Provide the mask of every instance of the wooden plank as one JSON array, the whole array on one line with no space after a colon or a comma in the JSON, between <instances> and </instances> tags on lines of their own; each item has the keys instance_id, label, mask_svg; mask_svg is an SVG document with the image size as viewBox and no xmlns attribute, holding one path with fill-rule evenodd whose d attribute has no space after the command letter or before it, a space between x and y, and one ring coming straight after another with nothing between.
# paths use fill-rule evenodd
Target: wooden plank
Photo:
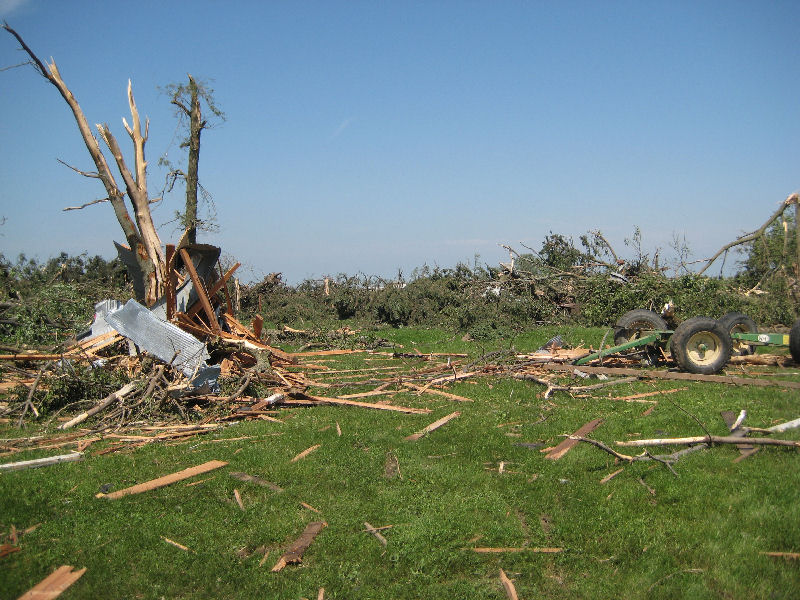
<instances>
[{"instance_id":1,"label":"wooden plank","mask_svg":"<svg viewBox=\"0 0 800 600\"><path fill-rule=\"evenodd\" d=\"M545 458L551 460L558 460L563 456L573 447L579 443L578 440L575 440L567 438L545 455ZM571 435L582 437L591 432L604 421L601 419L596 419L585 424Z\"/></svg>"},{"instance_id":2,"label":"wooden plank","mask_svg":"<svg viewBox=\"0 0 800 600\"><path fill-rule=\"evenodd\" d=\"M272 572L277 572L284 568L288 564L301 563L303 554L311 544L315 538L328 524L322 521L309 523L302 534L280 558L276 564L272 569Z\"/></svg>"},{"instance_id":3,"label":"wooden plank","mask_svg":"<svg viewBox=\"0 0 800 600\"><path fill-rule=\"evenodd\" d=\"M202 281L197 273L193 263L189 254L185 248L181 248L179 252L185 267L192 281L202 307L208 318L211 328L214 333L221 331L218 321Z\"/></svg>"},{"instance_id":4,"label":"wooden plank","mask_svg":"<svg viewBox=\"0 0 800 600\"><path fill-rule=\"evenodd\" d=\"M577 369L585 373L625 376L633 376L643 379L655 379L720 383L736 385L763 387L782 387L792 389L800 389L800 382L792 381L769 380L717 375L703 375L671 371L650 370L627 368L601 367L580 366L557 364L541 364L535 368L551 371L572 372Z\"/></svg>"},{"instance_id":5,"label":"wooden plank","mask_svg":"<svg viewBox=\"0 0 800 600\"><path fill-rule=\"evenodd\" d=\"M487 554L502 553L531 552L534 553L560 553L564 551L563 548L555 547L476 547L470 549L477 553Z\"/></svg>"},{"instance_id":6,"label":"wooden plank","mask_svg":"<svg viewBox=\"0 0 800 600\"><path fill-rule=\"evenodd\" d=\"M241 265L238 262L219 279L215 283L207 292L209 299L213 298L225 285L231 276ZM203 307L200 305L196 305L187 311L187 313L190 317L194 317Z\"/></svg>"},{"instance_id":7,"label":"wooden plank","mask_svg":"<svg viewBox=\"0 0 800 600\"><path fill-rule=\"evenodd\" d=\"M97 494L96 497L103 497L109 499L116 499L123 496L137 494L166 486L176 482L196 476L227 465L228 463L223 461L213 460L196 466L188 468L181 471L152 480L107 494Z\"/></svg>"},{"instance_id":8,"label":"wooden plank","mask_svg":"<svg viewBox=\"0 0 800 600\"><path fill-rule=\"evenodd\" d=\"M428 414L432 411L429 409L417 408L398 406L379 404L368 403L336 398L314 396L303 394L303 398L314 402L335 405L351 406L371 409L392 411L410 414ZM287 398L284 402L286 404L292 404L298 402Z\"/></svg>"},{"instance_id":9,"label":"wooden plank","mask_svg":"<svg viewBox=\"0 0 800 600\"><path fill-rule=\"evenodd\" d=\"M407 441L416 441L433 431L441 427L461 414L458 410L449 414L432 423L419 432L408 436L404 439Z\"/></svg>"},{"instance_id":10,"label":"wooden plank","mask_svg":"<svg viewBox=\"0 0 800 600\"><path fill-rule=\"evenodd\" d=\"M256 314L252 321L252 330L254 335L256 339L260 340L262 332L263 326L264 321L262 315Z\"/></svg>"},{"instance_id":11,"label":"wooden plank","mask_svg":"<svg viewBox=\"0 0 800 600\"><path fill-rule=\"evenodd\" d=\"M74 567L65 565L58 568L51 574L20 597L19 600L47 600L56 598L60 595L85 573L86 568L73 571Z\"/></svg>"},{"instance_id":12,"label":"wooden plank","mask_svg":"<svg viewBox=\"0 0 800 600\"><path fill-rule=\"evenodd\" d=\"M31 460L0 464L0 471L10 471L41 467L68 462L73 462L83 460L83 453L71 453L69 454Z\"/></svg>"},{"instance_id":13,"label":"wooden plank","mask_svg":"<svg viewBox=\"0 0 800 600\"><path fill-rule=\"evenodd\" d=\"M166 272L165 305L167 321L172 320L177 310L176 303L176 297L177 279L174 270L174 263L176 251L174 244L167 244L165 248L165 254L166 264L165 268Z\"/></svg>"}]
</instances>

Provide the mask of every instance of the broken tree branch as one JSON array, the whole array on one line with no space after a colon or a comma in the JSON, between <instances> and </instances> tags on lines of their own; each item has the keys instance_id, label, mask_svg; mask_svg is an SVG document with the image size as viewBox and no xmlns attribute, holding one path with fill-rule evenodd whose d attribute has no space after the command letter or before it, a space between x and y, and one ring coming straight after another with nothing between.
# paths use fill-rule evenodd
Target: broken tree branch
<instances>
[{"instance_id":1,"label":"broken tree branch","mask_svg":"<svg viewBox=\"0 0 800 600\"><path fill-rule=\"evenodd\" d=\"M731 248L753 241L763 236L769 226L779 217L784 213L789 206L798 204L798 194L795 193L786 198L778 209L755 231L745 234L723 246L719 251L706 261L706 265L698 271L698 275L702 275L711 265L718 258L725 253Z\"/></svg>"}]
</instances>

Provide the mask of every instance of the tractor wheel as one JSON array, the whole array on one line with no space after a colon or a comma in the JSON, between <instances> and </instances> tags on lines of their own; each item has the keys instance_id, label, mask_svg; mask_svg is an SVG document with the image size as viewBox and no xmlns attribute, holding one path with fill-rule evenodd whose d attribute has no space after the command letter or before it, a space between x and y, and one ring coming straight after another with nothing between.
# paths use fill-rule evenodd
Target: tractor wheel
<instances>
[{"instance_id":1,"label":"tractor wheel","mask_svg":"<svg viewBox=\"0 0 800 600\"><path fill-rule=\"evenodd\" d=\"M800 365L800 318L794 324L790 330L789 343L790 353L794 362Z\"/></svg>"},{"instance_id":2,"label":"tractor wheel","mask_svg":"<svg viewBox=\"0 0 800 600\"><path fill-rule=\"evenodd\" d=\"M655 312L644 309L636 309L627 312L618 319L615 326L614 339L615 345L621 345L640 338L642 331L653 330L668 330L667 324L663 318Z\"/></svg>"},{"instance_id":3,"label":"tractor wheel","mask_svg":"<svg viewBox=\"0 0 800 600\"><path fill-rule=\"evenodd\" d=\"M677 327L670 340L670 348L673 359L681 369L691 373L704 374L714 374L720 371L730 360L732 342L729 334L718 321L707 317L694 317L683 322Z\"/></svg>"},{"instance_id":4,"label":"tractor wheel","mask_svg":"<svg viewBox=\"0 0 800 600\"><path fill-rule=\"evenodd\" d=\"M725 330L731 334L736 333L759 333L756 324L751 318L744 314L737 312L730 312L721 317L718 321ZM732 339L732 356L741 356L750 355L755 353L756 347L743 341Z\"/></svg>"}]
</instances>

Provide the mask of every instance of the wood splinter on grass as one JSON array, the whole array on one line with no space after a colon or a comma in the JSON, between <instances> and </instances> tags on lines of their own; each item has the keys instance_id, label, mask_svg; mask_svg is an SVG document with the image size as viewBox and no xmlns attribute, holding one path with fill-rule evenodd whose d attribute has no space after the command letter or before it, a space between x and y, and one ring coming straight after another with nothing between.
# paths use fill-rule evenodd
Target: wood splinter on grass
<instances>
[{"instance_id":1,"label":"wood splinter on grass","mask_svg":"<svg viewBox=\"0 0 800 600\"><path fill-rule=\"evenodd\" d=\"M406 437L405 441L416 441L431 432L441 427L451 420L461 415L460 411L456 411L432 423L419 432Z\"/></svg>"},{"instance_id":2,"label":"wood splinter on grass","mask_svg":"<svg viewBox=\"0 0 800 600\"><path fill-rule=\"evenodd\" d=\"M308 448L297 455L292 459L291 459L290 463L296 462L304 458L321 447L321 444L317 444L309 448Z\"/></svg>"},{"instance_id":3,"label":"wood splinter on grass","mask_svg":"<svg viewBox=\"0 0 800 600\"><path fill-rule=\"evenodd\" d=\"M518 600L518 596L514 585L512 581L508 578L502 568L499 572L501 582L509 600Z\"/></svg>"},{"instance_id":4,"label":"wood splinter on grass","mask_svg":"<svg viewBox=\"0 0 800 600\"><path fill-rule=\"evenodd\" d=\"M55 598L59 596L85 573L86 568L73 571L74 567L68 565L64 565L55 570L55 571L21 596L19 600L43 600Z\"/></svg>"},{"instance_id":5,"label":"wood splinter on grass","mask_svg":"<svg viewBox=\"0 0 800 600\"><path fill-rule=\"evenodd\" d=\"M162 539L169 544L174 546L182 550L187 552L191 552L190 548L187 547L181 544L163 536L161 536Z\"/></svg>"},{"instance_id":6,"label":"wood splinter on grass","mask_svg":"<svg viewBox=\"0 0 800 600\"><path fill-rule=\"evenodd\" d=\"M304 531L301 535L281 557L272 569L272 572L277 572L281 570L288 564L301 563L303 554L308 548L316 537L328 523L324 522L312 522L307 525Z\"/></svg>"},{"instance_id":7,"label":"wood splinter on grass","mask_svg":"<svg viewBox=\"0 0 800 600\"><path fill-rule=\"evenodd\" d=\"M376 537L383 546L387 546L388 542L384 536L374 527L368 522L364 522L365 528L366 526L366 531Z\"/></svg>"},{"instance_id":8,"label":"wood splinter on grass","mask_svg":"<svg viewBox=\"0 0 800 600\"><path fill-rule=\"evenodd\" d=\"M239 492L238 489L234 489L234 498L236 502L242 511L246 511L244 506Z\"/></svg>"}]
</instances>

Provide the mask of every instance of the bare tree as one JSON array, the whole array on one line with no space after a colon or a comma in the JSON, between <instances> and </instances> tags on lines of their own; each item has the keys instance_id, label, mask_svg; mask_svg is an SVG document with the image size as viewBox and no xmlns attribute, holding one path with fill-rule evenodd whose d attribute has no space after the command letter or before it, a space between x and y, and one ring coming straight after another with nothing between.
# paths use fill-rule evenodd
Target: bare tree
<instances>
[{"instance_id":1,"label":"bare tree","mask_svg":"<svg viewBox=\"0 0 800 600\"><path fill-rule=\"evenodd\" d=\"M83 175L101 180L118 221L141 270L144 297L138 299L151 306L163 293L165 266L161 242L152 219L146 180L145 144L147 140L149 122L145 120L144 131L134 99L130 79L128 83L128 98L131 115L131 125L123 117L123 124L134 146L135 163L133 173L127 166L118 143L107 124L96 124L99 134L113 157L124 184L124 192L119 188L111 169L76 99L63 80L54 61L45 65L27 45L19 34L4 22L2 28L13 36L30 58L29 64L57 89L70 108L83 140L96 167L96 172L77 171ZM127 195L133 209L134 219L130 216L124 199Z\"/></svg>"},{"instance_id":2,"label":"bare tree","mask_svg":"<svg viewBox=\"0 0 800 600\"><path fill-rule=\"evenodd\" d=\"M186 172L176 169L167 158L161 158L160 163L166 165L170 170L167 186L170 190L176 179L180 178L185 181L186 190L185 213L179 216L187 230L187 242L196 243L197 228L200 223L198 216L198 190L202 189L198 177L201 134L203 130L211 127L212 123L203 117L201 103L204 102L209 112L219 120L224 121L225 115L216 104L213 95L213 90L205 82L196 80L188 73L188 84L170 84L164 89L171 96L171 102L176 108L179 119L183 122L188 121L188 135L180 146L188 149L188 159Z\"/></svg>"}]
</instances>

